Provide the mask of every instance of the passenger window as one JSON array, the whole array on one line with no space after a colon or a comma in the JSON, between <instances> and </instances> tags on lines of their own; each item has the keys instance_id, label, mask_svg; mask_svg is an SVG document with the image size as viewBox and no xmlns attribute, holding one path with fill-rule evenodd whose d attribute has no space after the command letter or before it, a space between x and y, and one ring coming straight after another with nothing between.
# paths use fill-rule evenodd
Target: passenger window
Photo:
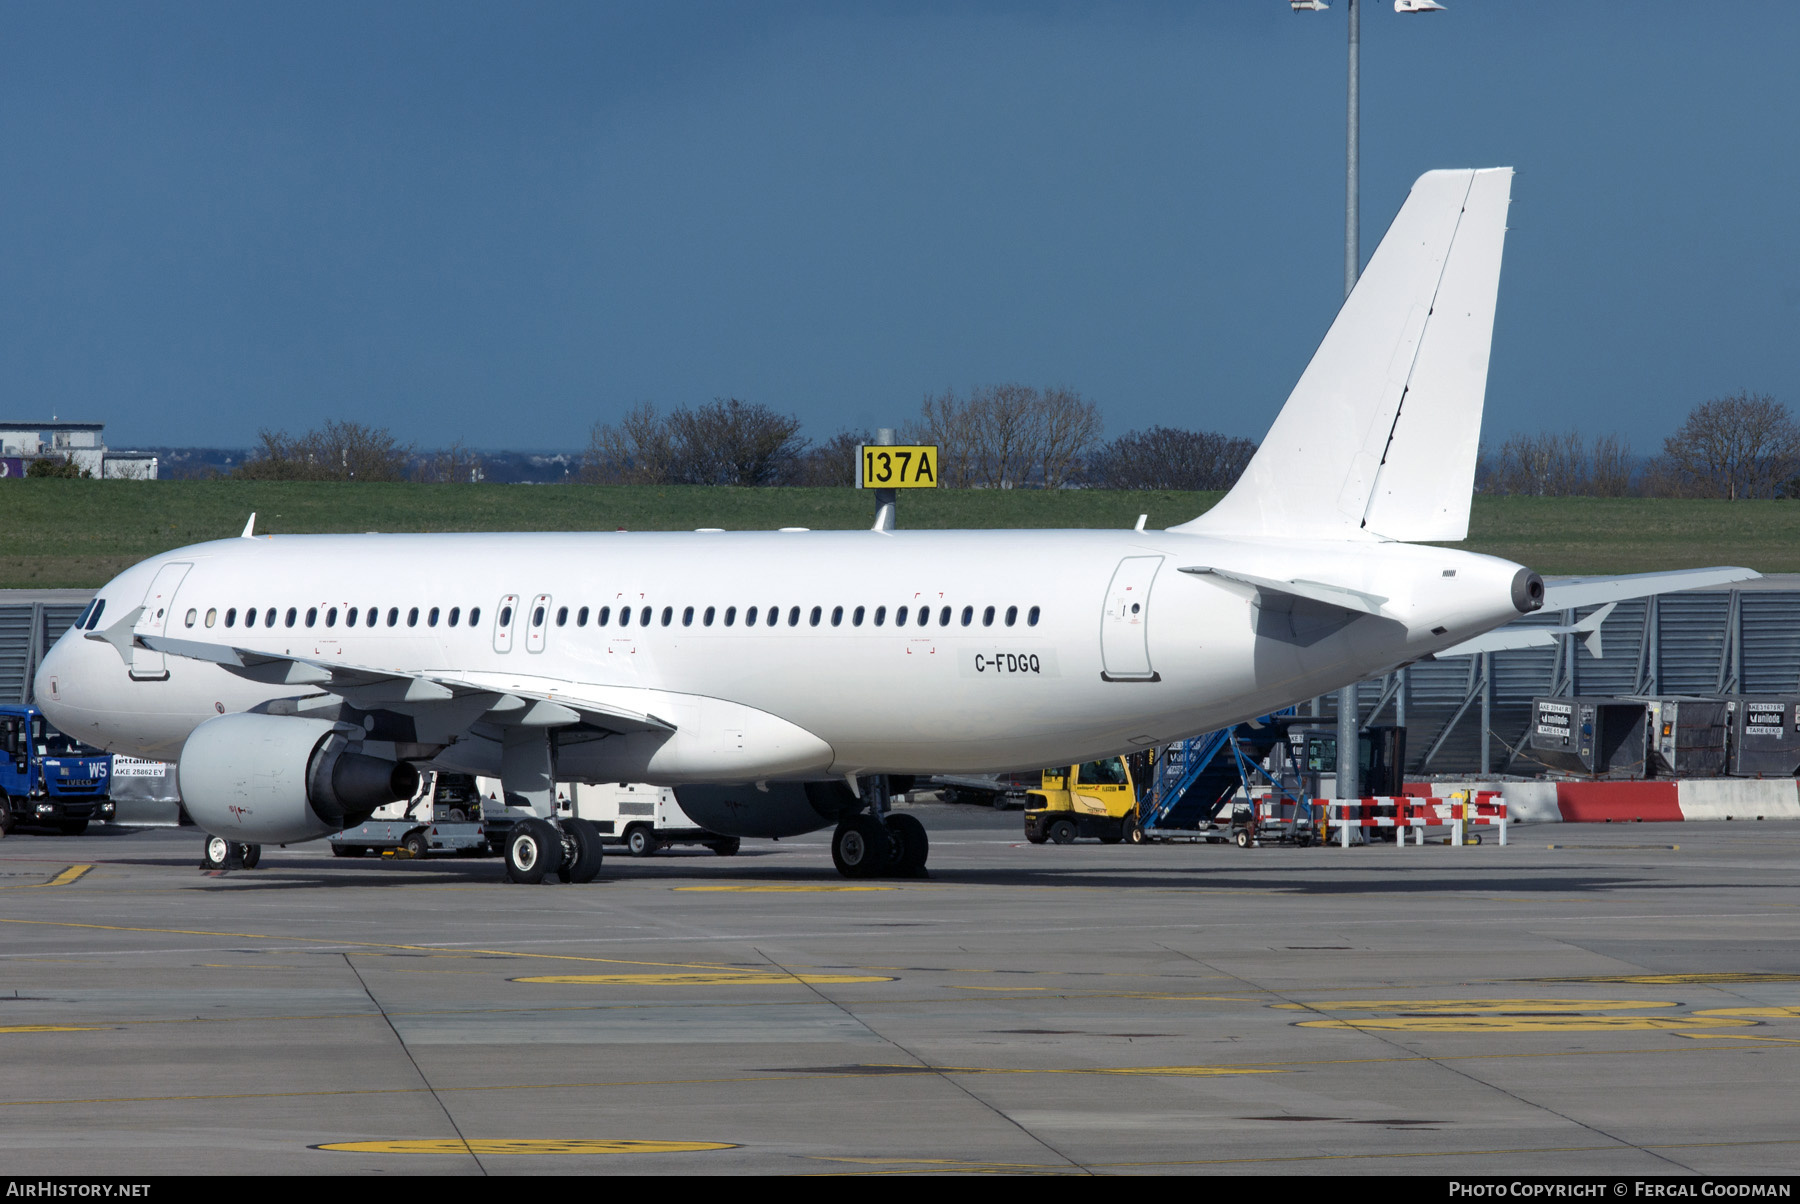
<instances>
[{"instance_id":1,"label":"passenger window","mask_svg":"<svg viewBox=\"0 0 1800 1204\"><path fill-rule=\"evenodd\" d=\"M952 610L949 606L945 606L940 609L938 624L941 626L949 626L951 622Z\"/></svg>"},{"instance_id":2,"label":"passenger window","mask_svg":"<svg viewBox=\"0 0 1800 1204\"><path fill-rule=\"evenodd\" d=\"M961 625L965 627L970 626L973 618L973 606L964 606L961 617Z\"/></svg>"},{"instance_id":3,"label":"passenger window","mask_svg":"<svg viewBox=\"0 0 1800 1204\"><path fill-rule=\"evenodd\" d=\"M714 607L710 606L705 609L703 616L703 625L709 627L713 625L716 611Z\"/></svg>"},{"instance_id":4,"label":"passenger window","mask_svg":"<svg viewBox=\"0 0 1800 1204\"><path fill-rule=\"evenodd\" d=\"M608 624L611 616L610 607L602 607L598 612L595 622L597 627L602 627ZM628 611L621 610L621 616L628 614Z\"/></svg>"},{"instance_id":5,"label":"passenger window","mask_svg":"<svg viewBox=\"0 0 1800 1204\"><path fill-rule=\"evenodd\" d=\"M809 618L809 625L815 627L819 625L822 615L822 608L816 605L811 608Z\"/></svg>"},{"instance_id":6,"label":"passenger window","mask_svg":"<svg viewBox=\"0 0 1800 1204\"><path fill-rule=\"evenodd\" d=\"M499 627L503 629L511 627L513 614L512 607L509 605L503 607L499 615ZM394 612L390 611L390 626L393 625L393 616Z\"/></svg>"},{"instance_id":7,"label":"passenger window","mask_svg":"<svg viewBox=\"0 0 1800 1204\"><path fill-rule=\"evenodd\" d=\"M886 606L878 606L875 611L873 619L875 626L883 626L885 621L886 613Z\"/></svg>"},{"instance_id":8,"label":"passenger window","mask_svg":"<svg viewBox=\"0 0 1800 1204\"><path fill-rule=\"evenodd\" d=\"M569 609L566 605L558 608L556 616L556 626L561 627L566 625L569 613Z\"/></svg>"},{"instance_id":9,"label":"passenger window","mask_svg":"<svg viewBox=\"0 0 1800 1204\"><path fill-rule=\"evenodd\" d=\"M585 606L578 609L576 623L577 627L585 627L589 617L589 608Z\"/></svg>"},{"instance_id":10,"label":"passenger window","mask_svg":"<svg viewBox=\"0 0 1800 1204\"><path fill-rule=\"evenodd\" d=\"M794 605L790 610L788 618L788 626L793 627L798 626L800 615L800 608Z\"/></svg>"},{"instance_id":11,"label":"passenger window","mask_svg":"<svg viewBox=\"0 0 1800 1204\"><path fill-rule=\"evenodd\" d=\"M540 605L534 609L531 621L531 626L535 628L543 626L546 616L546 608Z\"/></svg>"},{"instance_id":12,"label":"passenger window","mask_svg":"<svg viewBox=\"0 0 1800 1204\"><path fill-rule=\"evenodd\" d=\"M185 619L185 626L192 628L197 621L198 613L196 609L189 609L186 614Z\"/></svg>"},{"instance_id":13,"label":"passenger window","mask_svg":"<svg viewBox=\"0 0 1800 1204\"><path fill-rule=\"evenodd\" d=\"M318 617L318 608L314 607L309 607L305 616L305 627L310 628L315 627Z\"/></svg>"},{"instance_id":14,"label":"passenger window","mask_svg":"<svg viewBox=\"0 0 1800 1204\"><path fill-rule=\"evenodd\" d=\"M345 622L346 628L355 628L359 611L357 607L349 607L346 613Z\"/></svg>"},{"instance_id":15,"label":"passenger window","mask_svg":"<svg viewBox=\"0 0 1800 1204\"><path fill-rule=\"evenodd\" d=\"M205 617L204 623L207 628L214 627L218 614L216 608L209 608Z\"/></svg>"},{"instance_id":16,"label":"passenger window","mask_svg":"<svg viewBox=\"0 0 1800 1204\"><path fill-rule=\"evenodd\" d=\"M779 614L779 608L771 606L767 611L766 626L773 627L777 625ZM796 618L798 611L796 607L795 612Z\"/></svg>"},{"instance_id":17,"label":"passenger window","mask_svg":"<svg viewBox=\"0 0 1800 1204\"><path fill-rule=\"evenodd\" d=\"M748 608L745 614L745 620L746 626L755 626L757 621L758 611L758 607L754 606Z\"/></svg>"},{"instance_id":18,"label":"passenger window","mask_svg":"<svg viewBox=\"0 0 1800 1204\"><path fill-rule=\"evenodd\" d=\"M619 625L622 627L629 627L632 619L632 610L628 607L622 607L619 613Z\"/></svg>"},{"instance_id":19,"label":"passenger window","mask_svg":"<svg viewBox=\"0 0 1800 1204\"><path fill-rule=\"evenodd\" d=\"M237 615L237 608L228 608L226 613L225 626L228 628L234 627Z\"/></svg>"},{"instance_id":20,"label":"passenger window","mask_svg":"<svg viewBox=\"0 0 1800 1204\"><path fill-rule=\"evenodd\" d=\"M1039 623L1040 610L1039 606L1033 606L1028 613L1028 626L1035 626Z\"/></svg>"},{"instance_id":21,"label":"passenger window","mask_svg":"<svg viewBox=\"0 0 1800 1204\"><path fill-rule=\"evenodd\" d=\"M1007 607L1004 620L1006 626L1011 627L1015 625L1018 614L1018 607L1015 605Z\"/></svg>"},{"instance_id":22,"label":"passenger window","mask_svg":"<svg viewBox=\"0 0 1800 1204\"><path fill-rule=\"evenodd\" d=\"M409 628L417 626L419 615L419 608L413 607L409 609L407 620L407 625Z\"/></svg>"},{"instance_id":23,"label":"passenger window","mask_svg":"<svg viewBox=\"0 0 1800 1204\"><path fill-rule=\"evenodd\" d=\"M904 627L907 622L910 607L902 606L895 611L895 622L897 627Z\"/></svg>"},{"instance_id":24,"label":"passenger window","mask_svg":"<svg viewBox=\"0 0 1800 1204\"><path fill-rule=\"evenodd\" d=\"M995 607L990 605L985 608L982 619L982 626L987 627L992 626L995 617L996 611Z\"/></svg>"},{"instance_id":25,"label":"passenger window","mask_svg":"<svg viewBox=\"0 0 1800 1204\"><path fill-rule=\"evenodd\" d=\"M724 616L724 625L729 627L734 625L737 613L736 607L727 607ZM754 622L753 616L749 621Z\"/></svg>"},{"instance_id":26,"label":"passenger window","mask_svg":"<svg viewBox=\"0 0 1800 1204\"><path fill-rule=\"evenodd\" d=\"M834 607L831 617L831 626L836 627L841 626L844 613L842 605Z\"/></svg>"},{"instance_id":27,"label":"passenger window","mask_svg":"<svg viewBox=\"0 0 1800 1204\"><path fill-rule=\"evenodd\" d=\"M292 628L297 620L298 612L296 608L291 607L287 609L285 616L285 627Z\"/></svg>"},{"instance_id":28,"label":"passenger window","mask_svg":"<svg viewBox=\"0 0 1800 1204\"><path fill-rule=\"evenodd\" d=\"M438 625L441 610L437 607L432 607L429 611L427 617L427 626L434 628Z\"/></svg>"},{"instance_id":29,"label":"passenger window","mask_svg":"<svg viewBox=\"0 0 1800 1204\"><path fill-rule=\"evenodd\" d=\"M455 627L459 625L460 611L460 607L451 608L447 617L448 626Z\"/></svg>"},{"instance_id":30,"label":"passenger window","mask_svg":"<svg viewBox=\"0 0 1800 1204\"><path fill-rule=\"evenodd\" d=\"M379 607L372 607L367 608L365 622L365 626L372 628L378 626L379 620Z\"/></svg>"},{"instance_id":31,"label":"passenger window","mask_svg":"<svg viewBox=\"0 0 1800 1204\"><path fill-rule=\"evenodd\" d=\"M326 622L325 624L328 628L335 627L338 612L336 607L329 607L326 613Z\"/></svg>"},{"instance_id":32,"label":"passenger window","mask_svg":"<svg viewBox=\"0 0 1800 1204\"><path fill-rule=\"evenodd\" d=\"M639 625L647 627L651 624L652 608L648 606L645 606L640 609L639 616Z\"/></svg>"},{"instance_id":33,"label":"passenger window","mask_svg":"<svg viewBox=\"0 0 1800 1204\"><path fill-rule=\"evenodd\" d=\"M865 613L864 607L858 605L852 613L852 625L858 627L862 625Z\"/></svg>"},{"instance_id":34,"label":"passenger window","mask_svg":"<svg viewBox=\"0 0 1800 1204\"><path fill-rule=\"evenodd\" d=\"M399 611L397 607L390 607L387 614L387 626L391 628L397 626L399 621Z\"/></svg>"},{"instance_id":35,"label":"passenger window","mask_svg":"<svg viewBox=\"0 0 1800 1204\"><path fill-rule=\"evenodd\" d=\"M244 620L246 628L250 628L255 627L257 612L254 608L247 608L245 612Z\"/></svg>"},{"instance_id":36,"label":"passenger window","mask_svg":"<svg viewBox=\"0 0 1800 1204\"><path fill-rule=\"evenodd\" d=\"M682 619L682 625L685 627L691 627L694 619L695 611L693 606L688 606L684 608ZM665 625L667 625L667 620L665 617Z\"/></svg>"},{"instance_id":37,"label":"passenger window","mask_svg":"<svg viewBox=\"0 0 1800 1204\"><path fill-rule=\"evenodd\" d=\"M468 625L473 628L479 624L480 616L481 612L479 607L475 607L470 610L468 617Z\"/></svg>"},{"instance_id":38,"label":"passenger window","mask_svg":"<svg viewBox=\"0 0 1800 1204\"><path fill-rule=\"evenodd\" d=\"M670 626L673 620L673 608L669 606L664 606L661 618L661 625L665 627Z\"/></svg>"}]
</instances>

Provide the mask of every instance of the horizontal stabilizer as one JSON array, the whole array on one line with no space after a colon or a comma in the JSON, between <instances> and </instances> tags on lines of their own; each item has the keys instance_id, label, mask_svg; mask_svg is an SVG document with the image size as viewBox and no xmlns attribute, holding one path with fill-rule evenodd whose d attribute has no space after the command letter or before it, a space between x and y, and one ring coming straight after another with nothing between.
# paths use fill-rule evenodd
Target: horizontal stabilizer
<instances>
[{"instance_id":1,"label":"horizontal stabilizer","mask_svg":"<svg viewBox=\"0 0 1800 1204\"><path fill-rule=\"evenodd\" d=\"M1508 627L1498 629L1470 639L1434 655L1437 659L1555 645L1563 635L1577 635L1591 656L1600 660L1604 655L1601 634L1603 624L1617 606L1610 602L1579 622L1565 626Z\"/></svg>"},{"instance_id":2,"label":"horizontal stabilizer","mask_svg":"<svg viewBox=\"0 0 1800 1204\"><path fill-rule=\"evenodd\" d=\"M1739 567L1713 567L1707 568L1603 577L1571 578L1546 581L1543 610L1550 611L1606 602L1722 585L1758 578L1762 575L1751 569Z\"/></svg>"}]
</instances>

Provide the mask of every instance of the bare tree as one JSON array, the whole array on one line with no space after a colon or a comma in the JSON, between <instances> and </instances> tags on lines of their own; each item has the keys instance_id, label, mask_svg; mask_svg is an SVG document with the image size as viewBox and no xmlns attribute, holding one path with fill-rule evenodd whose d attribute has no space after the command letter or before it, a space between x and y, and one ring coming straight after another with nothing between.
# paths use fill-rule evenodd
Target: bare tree
<instances>
[{"instance_id":1,"label":"bare tree","mask_svg":"<svg viewBox=\"0 0 1800 1204\"><path fill-rule=\"evenodd\" d=\"M1589 477L1591 495L1601 497L1623 497L1631 494L1634 474L1630 444L1618 435L1597 436L1592 444Z\"/></svg>"},{"instance_id":2,"label":"bare tree","mask_svg":"<svg viewBox=\"0 0 1800 1204\"><path fill-rule=\"evenodd\" d=\"M675 457L669 426L649 401L633 407L617 424L596 423L590 433L589 446L583 458L581 478L590 483L616 483L649 484L666 483L670 480Z\"/></svg>"},{"instance_id":3,"label":"bare tree","mask_svg":"<svg viewBox=\"0 0 1800 1204\"><path fill-rule=\"evenodd\" d=\"M1664 440L1663 452L1648 474L1656 491L1674 495L1733 499L1770 497L1800 469L1800 432L1786 407L1768 395L1741 393L1705 401L1691 411L1681 428Z\"/></svg>"},{"instance_id":4,"label":"bare tree","mask_svg":"<svg viewBox=\"0 0 1800 1204\"><path fill-rule=\"evenodd\" d=\"M1524 496L1625 496L1631 492L1634 475L1630 445L1617 435L1598 436L1589 444L1575 431L1564 433L1515 434L1506 440L1496 460L1485 467L1482 478L1485 491Z\"/></svg>"},{"instance_id":5,"label":"bare tree","mask_svg":"<svg viewBox=\"0 0 1800 1204\"><path fill-rule=\"evenodd\" d=\"M873 442L867 432L842 431L821 444L813 446L796 463L791 484L820 487L855 487L858 473L857 456L859 446Z\"/></svg>"},{"instance_id":6,"label":"bare tree","mask_svg":"<svg viewBox=\"0 0 1800 1204\"><path fill-rule=\"evenodd\" d=\"M1034 387L1015 384L1003 384L978 388L972 392L968 405L981 480L990 487L1006 489L1015 487L1024 482L1037 462L1042 439L1042 397Z\"/></svg>"},{"instance_id":7,"label":"bare tree","mask_svg":"<svg viewBox=\"0 0 1800 1204\"><path fill-rule=\"evenodd\" d=\"M471 483L480 481L483 477L481 456L459 440L444 450L432 453L420 461L413 473L415 480L426 483Z\"/></svg>"},{"instance_id":8,"label":"bare tree","mask_svg":"<svg viewBox=\"0 0 1800 1204\"><path fill-rule=\"evenodd\" d=\"M1040 433L1041 483L1045 489L1058 489L1068 483L1085 455L1100 436L1102 427L1098 407L1071 390L1053 387L1044 390L1040 399L1041 412Z\"/></svg>"},{"instance_id":9,"label":"bare tree","mask_svg":"<svg viewBox=\"0 0 1800 1204\"><path fill-rule=\"evenodd\" d=\"M940 487L968 488L977 482L981 457L978 446L972 405L959 399L952 389L940 394L926 396L922 402L919 420L907 428L905 438L914 443L938 446Z\"/></svg>"},{"instance_id":10,"label":"bare tree","mask_svg":"<svg viewBox=\"0 0 1800 1204\"><path fill-rule=\"evenodd\" d=\"M1228 489L1235 483L1257 449L1252 440L1220 434L1156 426L1123 435L1100 447L1090 461L1090 478L1105 489L1211 490Z\"/></svg>"},{"instance_id":11,"label":"bare tree","mask_svg":"<svg viewBox=\"0 0 1800 1204\"><path fill-rule=\"evenodd\" d=\"M350 422L333 420L298 437L266 429L259 431L260 453L233 471L236 477L248 479L344 481L397 481L406 479L406 468L411 455L410 448L399 445L387 430Z\"/></svg>"}]
</instances>

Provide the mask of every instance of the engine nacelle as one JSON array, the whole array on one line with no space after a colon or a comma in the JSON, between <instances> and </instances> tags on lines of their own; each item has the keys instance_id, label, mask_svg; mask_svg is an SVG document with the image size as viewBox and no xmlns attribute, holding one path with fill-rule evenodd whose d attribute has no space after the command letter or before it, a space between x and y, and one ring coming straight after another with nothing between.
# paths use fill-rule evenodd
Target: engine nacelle
<instances>
[{"instance_id":1,"label":"engine nacelle","mask_svg":"<svg viewBox=\"0 0 1800 1204\"><path fill-rule=\"evenodd\" d=\"M365 821L374 808L411 797L418 790L419 774L412 766L352 752L343 726L323 719L244 713L219 716L200 724L188 737L178 761L178 783L183 805L196 824L211 834L256 843L290 843L316 838Z\"/></svg>"},{"instance_id":2,"label":"engine nacelle","mask_svg":"<svg viewBox=\"0 0 1800 1204\"><path fill-rule=\"evenodd\" d=\"M683 785L674 787L680 808L699 826L722 835L765 838L799 835L837 824L844 815L856 811L862 804L841 781L816 782L771 782L764 790L752 784L732 786L706 785Z\"/></svg>"}]
</instances>

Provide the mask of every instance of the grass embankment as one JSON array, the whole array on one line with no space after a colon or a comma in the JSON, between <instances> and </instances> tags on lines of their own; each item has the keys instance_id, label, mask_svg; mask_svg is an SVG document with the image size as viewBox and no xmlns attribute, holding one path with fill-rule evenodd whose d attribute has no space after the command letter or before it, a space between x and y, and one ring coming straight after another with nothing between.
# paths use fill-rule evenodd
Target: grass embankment
<instances>
[{"instance_id":1,"label":"grass embankment","mask_svg":"<svg viewBox=\"0 0 1800 1204\"><path fill-rule=\"evenodd\" d=\"M848 489L743 489L641 486L633 487L288 483L220 481L107 482L28 479L0 483L0 588L95 587L143 557L195 542L236 535L254 510L259 533L487 530L686 530L699 527L857 529L870 523L873 495ZM1476 498L1468 549L1516 559L1546 573L1617 573L1732 563L1770 572L1800 571L1800 503L1597 499ZM901 524L906 528L1053 527L1128 528L1145 512L1153 529L1186 520L1217 501L1218 493L947 490L910 492L900 499Z\"/></svg>"}]
</instances>

